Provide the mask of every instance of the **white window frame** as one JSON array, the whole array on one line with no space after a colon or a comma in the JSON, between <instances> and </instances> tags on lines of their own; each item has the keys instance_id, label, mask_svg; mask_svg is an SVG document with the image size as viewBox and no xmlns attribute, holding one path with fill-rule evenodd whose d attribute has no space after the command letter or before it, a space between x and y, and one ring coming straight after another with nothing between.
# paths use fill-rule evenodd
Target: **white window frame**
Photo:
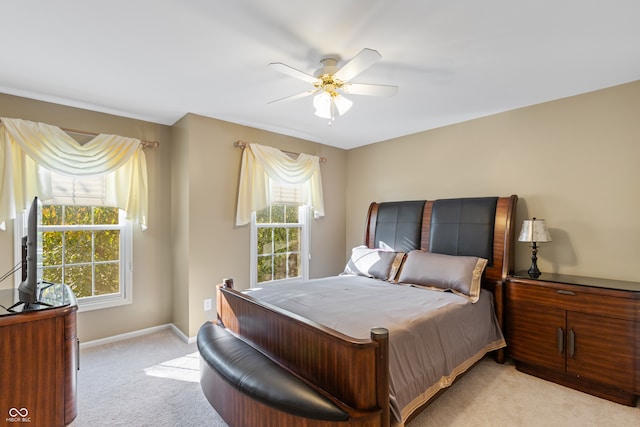
<instances>
[{"instance_id":1,"label":"white window frame","mask_svg":"<svg viewBox=\"0 0 640 427\"><path fill-rule=\"evenodd\" d=\"M252 288L281 283L294 280L299 280L301 278L305 281L309 279L309 262L310 258L309 247L310 233L309 228L311 207L307 205L298 206L298 223L263 223L257 224L256 219L256 211L252 213L251 225L250 264L250 287ZM279 279L267 282L257 283L257 261L258 257L257 244L257 232L258 228L274 228L282 225L288 227L300 227L300 264L300 271L301 273L299 277L291 278Z\"/></svg>"},{"instance_id":2,"label":"white window frame","mask_svg":"<svg viewBox=\"0 0 640 427\"><path fill-rule=\"evenodd\" d=\"M82 312L132 304L132 281L133 231L132 222L125 219L125 211L119 210L119 225L115 227L111 225L98 225L58 226L46 226L38 225L38 231L98 230L103 229L120 229L120 292L112 294L78 298L78 312ZM16 264L22 260L22 236L26 235L26 221L28 212L24 211L16 217L14 224L14 259ZM14 275L15 286L20 285L22 273L17 271Z\"/></svg>"}]
</instances>

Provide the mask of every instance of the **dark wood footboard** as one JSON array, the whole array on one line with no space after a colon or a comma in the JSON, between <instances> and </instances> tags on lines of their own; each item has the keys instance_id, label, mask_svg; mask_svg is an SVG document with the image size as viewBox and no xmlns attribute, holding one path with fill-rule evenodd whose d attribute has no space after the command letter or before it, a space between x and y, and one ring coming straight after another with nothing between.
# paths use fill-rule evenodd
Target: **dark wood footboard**
<instances>
[{"instance_id":1,"label":"dark wood footboard","mask_svg":"<svg viewBox=\"0 0 640 427\"><path fill-rule=\"evenodd\" d=\"M342 406L350 415L350 421L338 425L387 427L390 423L389 398L388 331L381 328L373 329L369 340L355 339L289 312L254 299L223 284L217 286L217 300L218 322L232 332L279 364L292 372Z\"/></svg>"}]
</instances>

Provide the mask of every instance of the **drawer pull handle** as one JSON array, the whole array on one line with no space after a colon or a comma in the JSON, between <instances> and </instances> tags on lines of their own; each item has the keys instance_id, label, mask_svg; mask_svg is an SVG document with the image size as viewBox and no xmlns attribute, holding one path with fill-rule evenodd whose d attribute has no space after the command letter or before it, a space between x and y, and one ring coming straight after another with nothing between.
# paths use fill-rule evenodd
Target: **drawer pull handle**
<instances>
[{"instance_id":1,"label":"drawer pull handle","mask_svg":"<svg viewBox=\"0 0 640 427\"><path fill-rule=\"evenodd\" d=\"M574 356L575 350L575 334L573 330L570 330L569 333L569 356L572 357Z\"/></svg>"},{"instance_id":2,"label":"drawer pull handle","mask_svg":"<svg viewBox=\"0 0 640 427\"><path fill-rule=\"evenodd\" d=\"M562 354L564 349L563 347L564 341L564 332L562 328L558 328L557 331L557 349L559 354Z\"/></svg>"},{"instance_id":3,"label":"drawer pull handle","mask_svg":"<svg viewBox=\"0 0 640 427\"><path fill-rule=\"evenodd\" d=\"M567 295L575 296L576 295L575 292L566 290L557 290L557 292L558 294Z\"/></svg>"}]
</instances>

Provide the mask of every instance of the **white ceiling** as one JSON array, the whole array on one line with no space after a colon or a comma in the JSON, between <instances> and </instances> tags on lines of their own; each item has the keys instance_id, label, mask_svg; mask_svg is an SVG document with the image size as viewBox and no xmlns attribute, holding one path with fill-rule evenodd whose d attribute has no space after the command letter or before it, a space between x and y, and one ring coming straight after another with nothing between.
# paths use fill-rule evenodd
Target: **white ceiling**
<instances>
[{"instance_id":1,"label":"white ceiling","mask_svg":"<svg viewBox=\"0 0 640 427\"><path fill-rule=\"evenodd\" d=\"M629 82L640 79L640 0L355 0L302 1L298 0L121 0L99 1L3 0L1 5L0 92L170 125L189 112L297 137L347 149L500 112ZM383 59L356 77L351 82L397 85L400 91L391 98L350 96L355 106L332 125L314 115L311 98L272 104L267 102L310 89L309 84L267 68L270 62L281 62L312 74L323 57L334 54L346 62L364 48L376 49Z\"/></svg>"}]
</instances>

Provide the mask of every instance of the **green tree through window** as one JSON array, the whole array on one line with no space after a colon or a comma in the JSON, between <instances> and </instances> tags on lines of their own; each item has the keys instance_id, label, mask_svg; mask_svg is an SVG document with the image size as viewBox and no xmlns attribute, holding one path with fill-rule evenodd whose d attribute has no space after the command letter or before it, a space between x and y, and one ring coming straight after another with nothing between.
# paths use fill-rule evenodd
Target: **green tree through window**
<instances>
[{"instance_id":1,"label":"green tree through window","mask_svg":"<svg viewBox=\"0 0 640 427\"><path fill-rule=\"evenodd\" d=\"M290 278L300 277L301 249L301 237L302 225L299 219L299 207L282 204L275 204L259 212L256 212L257 250L257 283Z\"/></svg>"},{"instance_id":2,"label":"green tree through window","mask_svg":"<svg viewBox=\"0 0 640 427\"><path fill-rule=\"evenodd\" d=\"M79 299L104 295L117 294L121 292L121 235L122 227L118 208L104 207L45 205L42 210L42 223L43 281L68 284Z\"/></svg>"}]
</instances>

